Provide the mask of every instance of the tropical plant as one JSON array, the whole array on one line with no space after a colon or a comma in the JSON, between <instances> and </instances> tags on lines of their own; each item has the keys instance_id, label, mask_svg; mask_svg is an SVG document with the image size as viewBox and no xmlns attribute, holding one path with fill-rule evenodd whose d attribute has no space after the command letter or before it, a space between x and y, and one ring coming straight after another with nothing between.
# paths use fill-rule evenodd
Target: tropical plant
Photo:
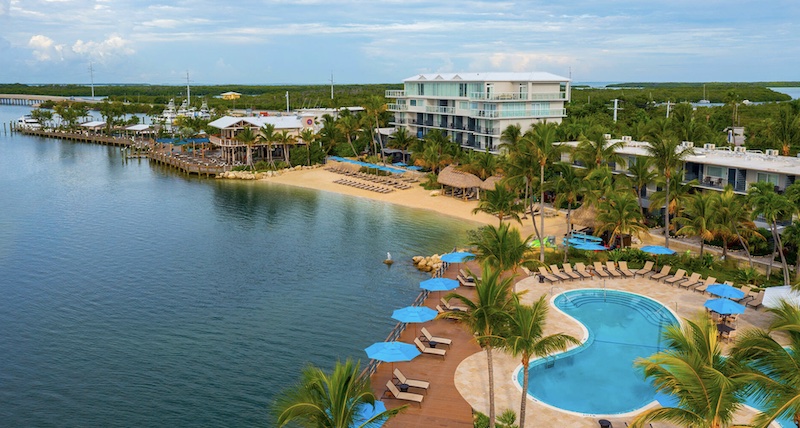
<instances>
[{"instance_id":1,"label":"tropical plant","mask_svg":"<svg viewBox=\"0 0 800 428\"><path fill-rule=\"evenodd\" d=\"M786 105L780 108L776 118L768 122L768 136L780 149L783 156L789 156L792 146L800 144L800 118L791 106Z\"/></svg>"},{"instance_id":2,"label":"tropical plant","mask_svg":"<svg viewBox=\"0 0 800 428\"><path fill-rule=\"evenodd\" d=\"M380 146L381 151L383 148L383 143L380 134L380 116L387 111L387 106L384 98L373 95L366 99L363 103L365 114L365 122L373 122L366 126L370 131L369 134L374 146L376 142L372 132L373 128L372 124L374 124L374 129L377 135L377 142ZM382 157L382 153L375 148L374 153Z\"/></svg>"},{"instance_id":3,"label":"tropical plant","mask_svg":"<svg viewBox=\"0 0 800 428\"><path fill-rule=\"evenodd\" d=\"M530 129L524 134L520 144L526 147L524 151L530 154L539 166L539 176L540 198L541 210L539 231L540 253L540 262L544 262L544 247L543 243L544 227L544 204L545 182L545 167L555 161L559 160L560 155L566 148L562 145L556 145L556 137L557 125L545 122L541 122L532 125Z\"/></svg>"},{"instance_id":4,"label":"tropical plant","mask_svg":"<svg viewBox=\"0 0 800 428\"><path fill-rule=\"evenodd\" d=\"M247 164L252 170L253 166L253 158L252 149L253 145L256 140L257 136L255 132L249 127L245 127L236 135L235 139L239 142L246 145L246 150Z\"/></svg>"},{"instance_id":5,"label":"tropical plant","mask_svg":"<svg viewBox=\"0 0 800 428\"><path fill-rule=\"evenodd\" d=\"M276 419L278 426L282 427L292 423L311 428L347 428L354 427L360 405L374 405L376 398L371 388L369 375L360 369L360 365L349 359L344 363L338 362L330 375L313 366L308 366L303 370L300 382L280 395L271 409ZM391 418L407 407L402 406L375 415L357 427L375 426L376 422Z\"/></svg>"},{"instance_id":6,"label":"tropical plant","mask_svg":"<svg viewBox=\"0 0 800 428\"><path fill-rule=\"evenodd\" d=\"M304 128L298 135L299 139L303 141L306 147L307 158L306 161L306 165L309 166L311 165L311 149L312 145L316 142L319 137L317 133L311 128Z\"/></svg>"},{"instance_id":7,"label":"tropical plant","mask_svg":"<svg viewBox=\"0 0 800 428\"><path fill-rule=\"evenodd\" d=\"M409 134L407 128L403 127L399 127L391 136L388 141L387 145L392 148L403 150L408 149L417 138Z\"/></svg>"},{"instance_id":8,"label":"tropical plant","mask_svg":"<svg viewBox=\"0 0 800 428\"><path fill-rule=\"evenodd\" d=\"M610 232L611 235L609 240L613 245L616 241L616 238L622 234L640 235L647 231L641 213L638 209L637 199L629 192L623 193L612 193L605 200L600 203L597 219L602 225L595 233L600 234L604 232Z\"/></svg>"},{"instance_id":9,"label":"tropical plant","mask_svg":"<svg viewBox=\"0 0 800 428\"><path fill-rule=\"evenodd\" d=\"M484 212L498 217L500 224L502 224L506 216L508 216L520 223L520 213L524 211L524 207L518 200L518 195L514 192L510 191L504 183L496 182L494 190L488 190L484 192L476 208L472 211L473 213Z\"/></svg>"},{"instance_id":10,"label":"tropical plant","mask_svg":"<svg viewBox=\"0 0 800 428\"><path fill-rule=\"evenodd\" d=\"M750 267L752 267L752 257L750 251L749 246L744 239L758 234L754 234L755 226L750 217L749 208L745 202L744 198L734 193L733 187L729 184L725 188L718 196L716 209L718 220L715 232L717 236L721 237L723 249L722 258L726 259L729 240L733 237L739 240L740 244L746 252Z\"/></svg>"},{"instance_id":11,"label":"tropical plant","mask_svg":"<svg viewBox=\"0 0 800 428\"><path fill-rule=\"evenodd\" d=\"M276 139L275 125L270 123L265 123L259 130L257 137L257 140L261 143L266 145L267 158L267 162L275 169L275 165L272 154L273 154L272 145Z\"/></svg>"},{"instance_id":12,"label":"tropical plant","mask_svg":"<svg viewBox=\"0 0 800 428\"><path fill-rule=\"evenodd\" d=\"M544 336L544 332L549 308L545 295L541 297L531 305L517 303L510 316L508 330L503 333L504 343L503 347L516 357L521 357L523 368L522 396L520 410L520 426L525 427L527 396L530 360L534 357L540 358L545 357L559 351L565 351L569 345L579 345L580 341L574 337L561 333Z\"/></svg>"},{"instance_id":13,"label":"tropical plant","mask_svg":"<svg viewBox=\"0 0 800 428\"><path fill-rule=\"evenodd\" d=\"M683 211L677 219L683 226L675 233L692 236L696 236L700 238L700 258L704 253L705 241L713 239L714 233L718 227L718 197L716 193L701 193L693 194L689 199Z\"/></svg>"},{"instance_id":14,"label":"tropical plant","mask_svg":"<svg viewBox=\"0 0 800 428\"><path fill-rule=\"evenodd\" d=\"M358 153L353 143L352 137L360 127L357 117L351 114L344 114L336 120L336 127L341 134L343 134L355 157L358 157Z\"/></svg>"},{"instance_id":15,"label":"tropical plant","mask_svg":"<svg viewBox=\"0 0 800 428\"><path fill-rule=\"evenodd\" d=\"M790 225L785 227L782 234L782 237L785 243L794 247L796 255L795 270L795 281L797 282L796 286L800 288L800 220L796 219Z\"/></svg>"},{"instance_id":16,"label":"tropical plant","mask_svg":"<svg viewBox=\"0 0 800 428\"><path fill-rule=\"evenodd\" d=\"M792 418L796 425L800 427L800 354L800 309L788 302L782 301L778 307L767 309L775 315L768 331L757 329L746 330L738 340L731 353L731 357L754 369L747 379L754 385L754 398L764 404L763 410L756 416L753 427L766 428L776 419L780 417ZM782 332L790 337L789 344L786 348L772 337L771 332Z\"/></svg>"},{"instance_id":17,"label":"tropical plant","mask_svg":"<svg viewBox=\"0 0 800 428\"><path fill-rule=\"evenodd\" d=\"M555 171L558 175L551 183L550 187L556 195L554 203L557 206L566 204L567 210L566 220L567 230L567 237L571 234L572 225L571 224L571 215L573 206L586 190L586 183L581 172L570 165L560 162L555 164ZM564 261L566 264L569 251L565 249L564 254Z\"/></svg>"},{"instance_id":18,"label":"tropical plant","mask_svg":"<svg viewBox=\"0 0 800 428\"><path fill-rule=\"evenodd\" d=\"M654 421L664 421L680 426L703 428L721 428L730 426L734 414L742 405L743 396L742 392L747 383L739 365L735 359L723 357L716 326L708 316L702 314L693 320L685 320L684 327L676 324L665 328L664 336L667 349L644 359L639 359L634 363L636 367L643 369L645 376L651 380L659 392L673 395L678 401L677 407L658 407L647 410L637 416L631 423L631 428L641 428Z\"/></svg>"},{"instance_id":19,"label":"tropical plant","mask_svg":"<svg viewBox=\"0 0 800 428\"><path fill-rule=\"evenodd\" d=\"M282 145L283 149L282 149L284 156L284 161L287 165L291 166L289 159L289 146L296 144L297 138L295 135L291 134L289 130L285 129L279 132L275 137L275 142Z\"/></svg>"},{"instance_id":20,"label":"tropical plant","mask_svg":"<svg viewBox=\"0 0 800 428\"><path fill-rule=\"evenodd\" d=\"M652 168L652 158L648 157L637 157L628 167L628 174L630 174L632 184L637 196L638 204L640 208L640 212L644 215L644 209L642 201L642 194L647 187L647 185L655 181L658 175Z\"/></svg>"},{"instance_id":21,"label":"tropical plant","mask_svg":"<svg viewBox=\"0 0 800 428\"><path fill-rule=\"evenodd\" d=\"M613 163L623 166L625 166L625 158L617 152L626 145L622 140L613 142L606 140L601 129L594 129L589 135L589 137L582 137L573 153L573 159L577 160L584 164L589 170Z\"/></svg>"},{"instance_id":22,"label":"tropical plant","mask_svg":"<svg viewBox=\"0 0 800 428\"><path fill-rule=\"evenodd\" d=\"M679 217L686 203L694 191L697 184L699 184L697 180L692 180L684 184L679 180L674 180L670 182L670 189L666 188L665 178L659 177L656 182L660 189L652 193L650 197L650 205L649 209L652 211L660 209L662 207L666 207L665 213L670 217L670 222L668 226L672 232L679 227L674 224L675 219ZM668 197L670 202L666 202Z\"/></svg>"},{"instance_id":23,"label":"tropical plant","mask_svg":"<svg viewBox=\"0 0 800 428\"><path fill-rule=\"evenodd\" d=\"M667 133L659 132L653 135L646 149L647 153L652 159L653 164L665 180L665 208L664 223L665 245L668 249L669 245L670 215L669 208L667 205L671 200L669 195L671 182L674 176L677 175L677 179L681 179L680 172L685 158L694 152L691 147L681 147L677 138Z\"/></svg>"},{"instance_id":24,"label":"tropical plant","mask_svg":"<svg viewBox=\"0 0 800 428\"><path fill-rule=\"evenodd\" d=\"M445 298L458 300L468 309L464 311L452 311L439 314L437 318L449 318L461 321L475 334L479 345L485 350L487 355L489 410L489 427L495 427L495 403L492 348L502 344L501 339L498 335L507 323L508 316L518 298L511 291L511 287L514 280L510 277L501 279L501 271L492 267L491 263L483 262L480 279L476 279L475 296L474 300L457 293L449 293Z\"/></svg>"},{"instance_id":25,"label":"tropical plant","mask_svg":"<svg viewBox=\"0 0 800 428\"><path fill-rule=\"evenodd\" d=\"M770 226L770 229L775 243L775 247L773 251L778 251L782 264L782 268L784 285L789 285L789 277L788 266L783 249L783 245L778 228L777 222L787 218L791 218L792 214L797 211L797 207L793 205L789 199L782 195L777 194L774 190L772 183L766 182L752 183L748 191L748 201L752 208L752 217L762 216ZM768 266L771 267L771 260ZM766 273L769 277L770 272Z\"/></svg>"},{"instance_id":26,"label":"tropical plant","mask_svg":"<svg viewBox=\"0 0 800 428\"><path fill-rule=\"evenodd\" d=\"M531 236L522 239L518 228L511 228L508 223L502 223L497 227L487 225L480 228L471 243L476 249L476 259L482 263L486 262L494 268L502 272L510 270L515 278L519 266L532 262L530 244Z\"/></svg>"}]
</instances>

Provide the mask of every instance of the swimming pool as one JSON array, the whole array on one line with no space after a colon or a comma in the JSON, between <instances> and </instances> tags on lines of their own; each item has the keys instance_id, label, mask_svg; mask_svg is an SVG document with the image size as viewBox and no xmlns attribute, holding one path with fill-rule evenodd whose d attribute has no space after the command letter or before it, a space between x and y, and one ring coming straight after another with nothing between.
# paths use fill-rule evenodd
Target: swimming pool
<instances>
[{"instance_id":1,"label":"swimming pool","mask_svg":"<svg viewBox=\"0 0 800 428\"><path fill-rule=\"evenodd\" d=\"M678 322L672 312L659 302L640 295L613 290L585 289L565 292L555 297L554 303L557 308L576 319L586 328L588 337L582 346L548 358L531 362L528 393L537 400L550 406L567 411L595 415L611 415L629 413L654 401L655 389L632 364L638 357L647 357L663 349L662 334L665 327ZM521 386L523 373L521 367L515 374L515 378Z\"/></svg>"}]
</instances>

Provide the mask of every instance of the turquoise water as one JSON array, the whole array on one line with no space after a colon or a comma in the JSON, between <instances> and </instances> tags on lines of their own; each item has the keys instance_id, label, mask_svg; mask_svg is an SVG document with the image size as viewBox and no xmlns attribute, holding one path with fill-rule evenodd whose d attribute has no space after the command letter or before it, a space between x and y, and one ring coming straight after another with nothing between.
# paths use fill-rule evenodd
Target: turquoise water
<instances>
[{"instance_id":1,"label":"turquoise water","mask_svg":"<svg viewBox=\"0 0 800 428\"><path fill-rule=\"evenodd\" d=\"M391 311L411 303L424 276L409 263L412 255L445 252L463 241L469 225L424 212L360 199L266 183L234 182L183 176L169 169L150 165L146 160L126 162L116 148L5 134L0 124L0 380L0 426L271 426L266 407L281 389L296 380L302 367L309 362L330 369L337 358L367 359L362 349L386 337L394 323ZM6 124L28 111L22 108L0 106L0 120ZM389 269L382 263L388 251L397 262Z\"/></svg>"},{"instance_id":2,"label":"turquoise water","mask_svg":"<svg viewBox=\"0 0 800 428\"><path fill-rule=\"evenodd\" d=\"M634 294L611 290L573 290L558 295L555 300L556 306L583 324L589 332L589 338L583 346L551 358L537 361L531 364L528 392L538 400L560 409L587 414L606 415L626 413L637 409L653 401L656 392L640 371L633 368L633 361L640 357L647 357L661 350L661 335L664 327L677 321L670 311L656 301ZM522 383L522 370L517 375L518 383Z\"/></svg>"}]
</instances>

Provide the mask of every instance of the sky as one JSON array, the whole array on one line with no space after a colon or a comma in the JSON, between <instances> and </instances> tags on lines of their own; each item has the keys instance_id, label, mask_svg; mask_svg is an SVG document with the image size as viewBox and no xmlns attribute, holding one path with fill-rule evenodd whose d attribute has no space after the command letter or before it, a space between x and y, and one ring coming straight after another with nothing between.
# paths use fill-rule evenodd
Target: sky
<instances>
[{"instance_id":1,"label":"sky","mask_svg":"<svg viewBox=\"0 0 800 428\"><path fill-rule=\"evenodd\" d=\"M576 82L711 82L800 80L800 0L535 0L525 1L483 0L218 0L0 0L0 83L111 83L186 84L188 73L191 84L329 84L332 76L335 84L396 83L420 73L512 71L544 71L571 78Z\"/></svg>"}]
</instances>

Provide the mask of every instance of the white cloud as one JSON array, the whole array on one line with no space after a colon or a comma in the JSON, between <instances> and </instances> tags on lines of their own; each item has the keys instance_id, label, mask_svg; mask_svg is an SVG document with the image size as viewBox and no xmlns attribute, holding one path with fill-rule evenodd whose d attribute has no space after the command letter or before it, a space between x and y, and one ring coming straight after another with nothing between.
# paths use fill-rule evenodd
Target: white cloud
<instances>
[{"instance_id":1,"label":"white cloud","mask_svg":"<svg viewBox=\"0 0 800 428\"><path fill-rule=\"evenodd\" d=\"M42 35L36 35L31 37L27 45L32 49L34 57L39 61L63 60L64 46L63 44L57 44L49 37Z\"/></svg>"},{"instance_id":2,"label":"white cloud","mask_svg":"<svg viewBox=\"0 0 800 428\"><path fill-rule=\"evenodd\" d=\"M85 42L81 40L76 41L72 47L72 51L79 55L86 56L101 60L117 56L126 56L134 54L135 50L130 47L130 43L118 35L113 35L108 38L100 42L90 41Z\"/></svg>"},{"instance_id":3,"label":"white cloud","mask_svg":"<svg viewBox=\"0 0 800 428\"><path fill-rule=\"evenodd\" d=\"M3 16L9 14L10 6L10 0L0 0L0 16Z\"/></svg>"}]
</instances>

